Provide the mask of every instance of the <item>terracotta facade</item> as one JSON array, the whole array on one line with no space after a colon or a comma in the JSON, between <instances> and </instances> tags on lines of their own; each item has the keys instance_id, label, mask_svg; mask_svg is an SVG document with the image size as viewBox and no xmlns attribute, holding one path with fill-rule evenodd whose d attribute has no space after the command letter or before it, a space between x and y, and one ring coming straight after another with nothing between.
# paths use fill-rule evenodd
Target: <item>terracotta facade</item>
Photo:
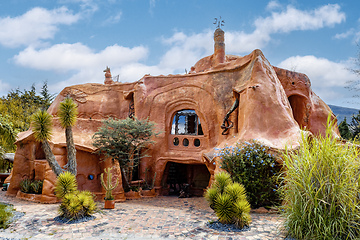
<instances>
[{"instance_id":1,"label":"terracotta facade","mask_svg":"<svg viewBox=\"0 0 360 240\"><path fill-rule=\"evenodd\" d=\"M101 120L111 117L123 119L132 114L139 119L148 119L156 123L156 131L161 133L154 139L156 143L150 148L149 157L142 159L136 177L144 180L146 170L149 182L155 176L155 189L158 194L171 194L179 190L181 184L189 183L192 194L201 195L204 188L208 186L216 169L215 148L234 144L238 141L256 139L275 149L284 149L285 145L293 148L299 145L301 129L305 129L313 134L324 134L326 120L331 110L311 89L311 82L305 74L290 71L272 66L259 49L244 57L225 55L224 32L218 28L214 35L214 54L198 61L188 74L151 76L147 74L137 82L129 83L112 82L110 68L106 70L105 84L85 84L66 87L56 98L48 110L54 117L54 131L51 141L54 153L60 165L66 164L66 148L64 131L56 118L59 104L66 96L71 96L78 104L79 118L73 130L77 153L79 189L91 190L102 200L104 193L99 180L104 168L115 164L109 159L100 162L99 156L93 154L92 137L101 124ZM7 194L14 195L18 193L20 180L26 177L45 180L41 202L56 202L53 190L55 176L46 162L40 144L34 141L31 130L19 134L10 187ZM121 181L114 193L115 199L120 201L125 199ZM118 166L114 170L114 176L122 180ZM238 106L229 114L235 102ZM338 135L338 129L333 129L334 135ZM224 121L224 116L228 116L228 121Z\"/></svg>"}]
</instances>

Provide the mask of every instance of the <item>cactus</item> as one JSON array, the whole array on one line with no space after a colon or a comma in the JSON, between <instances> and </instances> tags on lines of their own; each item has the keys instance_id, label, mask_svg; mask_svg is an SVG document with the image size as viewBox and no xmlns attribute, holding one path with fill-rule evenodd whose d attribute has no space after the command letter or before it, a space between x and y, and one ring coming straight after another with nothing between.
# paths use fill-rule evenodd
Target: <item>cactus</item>
<instances>
[{"instance_id":1,"label":"cactus","mask_svg":"<svg viewBox=\"0 0 360 240\"><path fill-rule=\"evenodd\" d=\"M101 173L101 183L104 188L106 191L105 200L112 200L114 199L112 195L112 191L117 187L118 183L118 179L116 179L116 182L114 186L112 183L112 177L111 168L108 168L104 169L104 171L107 175L107 180L105 184L104 177L104 173Z\"/></svg>"}]
</instances>

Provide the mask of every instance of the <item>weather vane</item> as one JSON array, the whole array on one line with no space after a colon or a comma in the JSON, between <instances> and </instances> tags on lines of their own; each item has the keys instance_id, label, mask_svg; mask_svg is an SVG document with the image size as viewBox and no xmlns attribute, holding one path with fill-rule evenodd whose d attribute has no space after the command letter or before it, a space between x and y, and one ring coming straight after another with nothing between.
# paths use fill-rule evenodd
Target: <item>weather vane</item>
<instances>
[{"instance_id":1,"label":"weather vane","mask_svg":"<svg viewBox=\"0 0 360 240\"><path fill-rule=\"evenodd\" d=\"M225 21L221 19L221 15L219 19L217 18L215 18L215 22L212 24L217 25L217 28L222 28L220 27L224 26Z\"/></svg>"}]
</instances>

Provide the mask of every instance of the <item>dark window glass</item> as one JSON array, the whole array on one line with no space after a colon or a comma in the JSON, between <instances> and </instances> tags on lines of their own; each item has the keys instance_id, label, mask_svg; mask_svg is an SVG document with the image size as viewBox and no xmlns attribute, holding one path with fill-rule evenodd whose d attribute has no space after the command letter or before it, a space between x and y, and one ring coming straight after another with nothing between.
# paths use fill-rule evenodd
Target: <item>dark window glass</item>
<instances>
[{"instance_id":1,"label":"dark window glass","mask_svg":"<svg viewBox=\"0 0 360 240\"><path fill-rule=\"evenodd\" d=\"M203 135L203 131L201 125L200 120L197 115L195 111L196 110L192 110L186 109L187 110L182 110L175 113L172 123L171 134L182 135Z\"/></svg>"},{"instance_id":2,"label":"dark window glass","mask_svg":"<svg viewBox=\"0 0 360 240\"><path fill-rule=\"evenodd\" d=\"M189 140L186 138L183 139L183 144L184 146L188 146L189 144Z\"/></svg>"},{"instance_id":3,"label":"dark window glass","mask_svg":"<svg viewBox=\"0 0 360 240\"><path fill-rule=\"evenodd\" d=\"M194 145L195 147L199 147L200 145L200 140L199 139L195 139L194 141Z\"/></svg>"},{"instance_id":4,"label":"dark window glass","mask_svg":"<svg viewBox=\"0 0 360 240\"><path fill-rule=\"evenodd\" d=\"M176 146L180 145L179 144L179 138L175 137L173 140L173 144Z\"/></svg>"}]
</instances>

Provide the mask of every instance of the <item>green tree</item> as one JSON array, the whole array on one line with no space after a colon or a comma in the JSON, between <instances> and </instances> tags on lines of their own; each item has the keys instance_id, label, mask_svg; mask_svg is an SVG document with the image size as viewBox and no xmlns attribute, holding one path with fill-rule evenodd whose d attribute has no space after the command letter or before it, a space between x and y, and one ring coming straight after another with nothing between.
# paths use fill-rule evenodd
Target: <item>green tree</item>
<instances>
[{"instance_id":1,"label":"green tree","mask_svg":"<svg viewBox=\"0 0 360 240\"><path fill-rule=\"evenodd\" d=\"M353 115L350 123L349 126L352 132L352 135L353 139L359 138L360 128L360 110L359 113L357 115Z\"/></svg>"},{"instance_id":2,"label":"green tree","mask_svg":"<svg viewBox=\"0 0 360 240\"><path fill-rule=\"evenodd\" d=\"M353 138L353 135L346 120L346 116L343 121L340 123L338 127L340 134L343 139L350 140Z\"/></svg>"},{"instance_id":3,"label":"green tree","mask_svg":"<svg viewBox=\"0 0 360 240\"><path fill-rule=\"evenodd\" d=\"M76 176L77 172L76 151L74 142L73 137L72 127L75 125L78 113L77 106L75 102L70 98L65 98L65 100L60 103L59 109L58 113L61 126L66 129L65 130L67 149L67 158L68 162L66 167L68 167L69 172L70 172Z\"/></svg>"},{"instance_id":4,"label":"green tree","mask_svg":"<svg viewBox=\"0 0 360 240\"><path fill-rule=\"evenodd\" d=\"M16 139L17 134L14 130L11 123L6 119L0 115L0 148L3 149L4 152L11 152L15 151L15 147L14 143Z\"/></svg>"},{"instance_id":5,"label":"green tree","mask_svg":"<svg viewBox=\"0 0 360 240\"><path fill-rule=\"evenodd\" d=\"M144 154L145 150L149 145L155 143L150 139L157 133L154 133L154 126L155 124L146 120L131 119L129 118L121 120L117 120L110 118L103 121L103 126L94 134L93 139L94 140L93 144L97 149L97 153L118 161L120 166L124 181L123 180L124 189L129 189L129 181L131 181L133 168L137 166L141 158L145 156Z\"/></svg>"},{"instance_id":6,"label":"green tree","mask_svg":"<svg viewBox=\"0 0 360 240\"><path fill-rule=\"evenodd\" d=\"M42 143L42 147L44 151L46 159L54 173L58 176L63 172L63 170L60 166L56 160L49 143L48 140L50 140L51 136L52 126L52 115L51 115L44 110L37 110L39 111L32 115L32 131L34 132L34 136L36 140Z\"/></svg>"}]
</instances>

